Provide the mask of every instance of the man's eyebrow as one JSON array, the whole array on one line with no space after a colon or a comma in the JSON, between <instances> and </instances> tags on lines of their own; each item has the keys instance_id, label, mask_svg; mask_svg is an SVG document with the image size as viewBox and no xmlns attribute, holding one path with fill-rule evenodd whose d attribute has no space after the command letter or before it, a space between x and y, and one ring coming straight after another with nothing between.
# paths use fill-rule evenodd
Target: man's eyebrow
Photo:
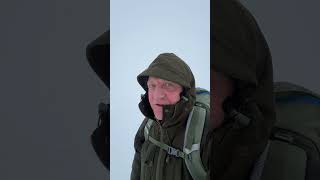
<instances>
[{"instance_id":1,"label":"man's eyebrow","mask_svg":"<svg viewBox=\"0 0 320 180\"><path fill-rule=\"evenodd\" d=\"M150 84L154 84L154 82L153 81L149 82L148 80L147 85Z\"/></svg>"},{"instance_id":2,"label":"man's eyebrow","mask_svg":"<svg viewBox=\"0 0 320 180\"><path fill-rule=\"evenodd\" d=\"M165 81L165 83L169 83L175 85L177 85L177 83L170 81Z\"/></svg>"}]
</instances>

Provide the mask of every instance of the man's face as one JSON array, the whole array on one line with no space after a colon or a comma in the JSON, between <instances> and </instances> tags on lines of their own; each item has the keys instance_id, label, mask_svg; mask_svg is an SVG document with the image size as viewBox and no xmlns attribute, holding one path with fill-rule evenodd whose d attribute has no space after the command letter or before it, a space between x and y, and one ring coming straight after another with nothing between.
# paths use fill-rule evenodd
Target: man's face
<instances>
[{"instance_id":1,"label":"man's face","mask_svg":"<svg viewBox=\"0 0 320 180\"><path fill-rule=\"evenodd\" d=\"M231 96L233 92L233 88L234 89L232 80L228 78L222 74L217 72L213 70L211 70L211 98L210 102L213 102L213 105L211 107L210 119L214 121L213 122L214 129L219 127L223 122L224 118L224 113L222 105L226 97Z\"/></svg>"},{"instance_id":2,"label":"man's face","mask_svg":"<svg viewBox=\"0 0 320 180\"><path fill-rule=\"evenodd\" d=\"M180 99L180 95L183 89L182 86L173 82L154 77L149 77L147 82L148 90L149 102L156 118L159 120L163 120L163 105L169 105L176 104Z\"/></svg>"}]
</instances>

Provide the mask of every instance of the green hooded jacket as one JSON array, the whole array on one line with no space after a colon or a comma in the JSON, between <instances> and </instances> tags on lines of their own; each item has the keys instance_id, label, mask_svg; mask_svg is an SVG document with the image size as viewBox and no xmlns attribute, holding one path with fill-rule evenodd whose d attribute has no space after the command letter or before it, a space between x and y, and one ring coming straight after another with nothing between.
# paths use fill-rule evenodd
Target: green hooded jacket
<instances>
[{"instance_id":1,"label":"green hooded jacket","mask_svg":"<svg viewBox=\"0 0 320 180\"><path fill-rule=\"evenodd\" d=\"M271 129L275 121L275 114L273 88L273 77L271 56L269 49L262 33L259 28L257 23L249 11L236 0L214 0L211 4L211 11L213 19L211 41L212 52L211 59L211 69L224 74L232 79L234 83L235 89L232 99L233 105L238 111L251 119L249 125L242 128L235 128L234 123L234 119L226 118L223 125L215 130L212 135L213 140L210 169L211 169L211 179L218 180L248 180L250 176L253 166L259 156L265 148L270 134Z\"/></svg>"},{"instance_id":2,"label":"green hooded jacket","mask_svg":"<svg viewBox=\"0 0 320 180\"><path fill-rule=\"evenodd\" d=\"M194 77L188 65L175 55L171 53L165 53L159 55L150 65L150 66L137 77L139 84L144 88L146 92L142 97L139 106L140 110L146 117L142 123L135 137L134 148L135 146L135 153L134 160L132 165L131 180L189 180L193 179L190 175L183 159L167 154L168 153L149 141L145 141L144 134L144 128L148 118L155 119L153 112L148 101L148 90L146 84L149 76L157 77L166 80L180 84L184 89L181 95L185 97L180 99L180 101L173 105L165 105L163 112L163 120L160 121L154 120L153 126L150 128L149 135L159 141L176 148L182 150L184 142L184 137L188 116L192 109L195 102L195 82ZM203 164L207 169L208 165L208 149L206 141L207 131L204 130L201 146L201 156L203 160Z\"/></svg>"}]
</instances>

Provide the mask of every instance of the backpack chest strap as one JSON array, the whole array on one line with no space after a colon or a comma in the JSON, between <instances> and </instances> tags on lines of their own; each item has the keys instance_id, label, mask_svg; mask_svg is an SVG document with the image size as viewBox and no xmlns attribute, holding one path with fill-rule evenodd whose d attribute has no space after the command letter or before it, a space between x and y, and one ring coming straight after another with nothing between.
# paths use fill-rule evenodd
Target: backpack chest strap
<instances>
[{"instance_id":1,"label":"backpack chest strap","mask_svg":"<svg viewBox=\"0 0 320 180\"><path fill-rule=\"evenodd\" d=\"M170 146L157 140L150 136L148 136L148 140L155 145L164 150L170 155L174 155L172 156L183 158L183 159L186 158L187 154L180 150Z\"/></svg>"},{"instance_id":2,"label":"backpack chest strap","mask_svg":"<svg viewBox=\"0 0 320 180\"><path fill-rule=\"evenodd\" d=\"M164 150L170 155L172 155L176 157L180 157L180 158L184 159L188 157L190 158L188 155L195 151L200 150L200 144L193 144L190 149L186 148L183 149L183 151L179 150L180 149L175 148L157 140L151 136L149 134L150 129L153 123L153 120L149 119L145 127L144 132L145 140L148 141L149 141L163 150Z\"/></svg>"}]
</instances>

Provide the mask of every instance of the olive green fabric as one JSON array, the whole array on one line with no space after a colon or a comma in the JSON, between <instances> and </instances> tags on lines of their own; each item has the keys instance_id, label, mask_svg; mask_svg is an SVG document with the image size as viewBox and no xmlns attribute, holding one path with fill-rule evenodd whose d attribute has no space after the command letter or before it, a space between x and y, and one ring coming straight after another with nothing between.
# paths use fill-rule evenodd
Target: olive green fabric
<instances>
[{"instance_id":1,"label":"olive green fabric","mask_svg":"<svg viewBox=\"0 0 320 180\"><path fill-rule=\"evenodd\" d=\"M242 180L247 180L250 176L251 170L254 163L266 146L271 129L275 121L275 117L273 87L273 77L271 57L269 49L256 21L249 11L236 0L213 0L211 4L211 10L213 19L211 29L212 29L211 42L212 51L211 54L211 68L226 75L232 79L235 86L235 90L233 95L234 105L237 110L251 119L250 123L247 127L240 129L234 128L232 119L225 119L225 123L213 132L213 143L210 169L212 169L211 174L211 179L218 180L229 180L233 179Z\"/></svg>"},{"instance_id":2,"label":"olive green fabric","mask_svg":"<svg viewBox=\"0 0 320 180\"><path fill-rule=\"evenodd\" d=\"M137 77L139 83L146 91L145 95L141 98L139 105L141 111L146 117L142 123L136 135L134 144L135 148L135 153L134 160L132 165L131 180L191 180L192 178L187 168L183 159L170 155L164 150L161 149L149 141L145 141L144 134L144 128L149 118L154 120L153 126L149 129L149 135L158 141L180 150L183 149L186 126L188 117L195 103L195 81L192 73L187 64L174 54L170 53L165 53L160 55L152 62L150 66ZM184 89L182 95L186 98L181 98L181 100L174 105L164 105L164 111L163 120L159 121L156 121L148 100L146 82L149 76L152 76L175 82L183 86ZM205 168L208 168L208 148L207 137L208 131L204 129L204 132L201 144L201 155Z\"/></svg>"},{"instance_id":3,"label":"olive green fabric","mask_svg":"<svg viewBox=\"0 0 320 180\"><path fill-rule=\"evenodd\" d=\"M275 142L271 142L267 161L265 162L265 166L263 170L263 174L260 180L305 180L305 174L307 158L305 151L304 151L296 146L291 145L277 141L273 141Z\"/></svg>"}]
</instances>

